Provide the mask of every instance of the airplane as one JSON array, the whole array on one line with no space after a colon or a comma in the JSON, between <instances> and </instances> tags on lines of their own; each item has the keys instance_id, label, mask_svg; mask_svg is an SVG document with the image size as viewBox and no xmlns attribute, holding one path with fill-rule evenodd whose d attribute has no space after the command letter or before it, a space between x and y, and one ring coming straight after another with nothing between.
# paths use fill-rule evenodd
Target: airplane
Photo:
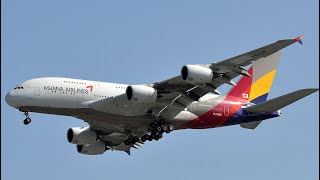
<instances>
[{"instance_id":1,"label":"airplane","mask_svg":"<svg viewBox=\"0 0 320 180\"><path fill-rule=\"evenodd\" d=\"M318 88L301 89L273 99L267 100L278 66L282 49L296 42L302 43L302 37L280 40L265 46L219 62L210 64L203 64L183 65L180 75L166 80L149 84L130 85L57 77L46 77L27 80L23 82L8 93L5 98L8 105L24 113L26 117L23 122L26 126L32 121L28 112L42 113L75 117L88 123L89 127L72 127L67 130L67 139L69 143L75 144L79 153L89 155L103 154L106 150L124 151L130 155L130 148L138 148L147 141L158 140L162 138L165 133L169 133L174 130L215 128L234 125L239 125L244 128L255 129L262 121L272 118L279 117L281 113L280 109L319 90ZM231 88L226 95L221 95L217 88L227 83ZM239 76L237 83L232 80Z\"/></svg>"}]
</instances>

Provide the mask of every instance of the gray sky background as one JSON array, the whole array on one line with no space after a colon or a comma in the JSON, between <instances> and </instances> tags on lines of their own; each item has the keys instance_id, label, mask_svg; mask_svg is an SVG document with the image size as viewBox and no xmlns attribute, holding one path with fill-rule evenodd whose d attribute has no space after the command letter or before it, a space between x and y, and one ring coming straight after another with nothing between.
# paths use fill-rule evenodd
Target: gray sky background
<instances>
[{"instance_id":1,"label":"gray sky background","mask_svg":"<svg viewBox=\"0 0 320 180\"><path fill-rule=\"evenodd\" d=\"M319 87L319 1L278 0L258 1L254 0L242 1L155 1L56 0L52 1L44 0L2 0L1 5L1 66L2 84L1 95L1 153L1 178L10 180L35 179L53 180L60 179L157 179L244 179L248 180L265 179L319 179L319 92L281 110L283 114L280 118L265 121L254 131L234 126L214 129L177 131L164 136L160 141L147 142L141 149L132 151L131 157L122 152L109 151L99 156L89 156L78 154L75 146L67 142L66 133L68 128L86 125L83 121L69 117L30 113L33 121L29 126L24 126L22 113L8 106L4 100L5 94L23 81L32 78L49 76L66 77L133 84L152 83L180 74L180 68L186 64L209 63L225 59L282 39L304 36L304 45L295 44L285 49L273 85L269 98L279 96L301 88ZM225 92L231 87L226 85L219 90Z\"/></svg>"}]
</instances>

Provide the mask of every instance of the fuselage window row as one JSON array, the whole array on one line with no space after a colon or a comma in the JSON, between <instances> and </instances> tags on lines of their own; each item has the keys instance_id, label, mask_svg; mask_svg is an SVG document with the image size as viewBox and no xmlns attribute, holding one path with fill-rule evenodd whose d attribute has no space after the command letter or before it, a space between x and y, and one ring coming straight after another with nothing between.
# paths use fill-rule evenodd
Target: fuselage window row
<instances>
[{"instance_id":1,"label":"fuselage window row","mask_svg":"<svg viewBox=\"0 0 320 180\"><path fill-rule=\"evenodd\" d=\"M78 84L82 84L86 85L86 83L77 82L71 81L62 81L65 83L69 83Z\"/></svg>"}]
</instances>

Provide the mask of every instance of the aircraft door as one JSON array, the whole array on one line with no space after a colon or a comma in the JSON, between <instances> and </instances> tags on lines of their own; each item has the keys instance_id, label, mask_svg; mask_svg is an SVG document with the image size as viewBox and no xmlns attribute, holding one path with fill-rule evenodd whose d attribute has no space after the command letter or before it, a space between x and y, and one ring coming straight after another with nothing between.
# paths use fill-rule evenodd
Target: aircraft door
<instances>
[{"instance_id":1,"label":"aircraft door","mask_svg":"<svg viewBox=\"0 0 320 180\"><path fill-rule=\"evenodd\" d=\"M191 111L193 112L197 111L197 108L196 103L192 103L191 106Z\"/></svg>"},{"instance_id":2,"label":"aircraft door","mask_svg":"<svg viewBox=\"0 0 320 180\"><path fill-rule=\"evenodd\" d=\"M224 114L225 116L229 116L229 106L224 106Z\"/></svg>"},{"instance_id":3,"label":"aircraft door","mask_svg":"<svg viewBox=\"0 0 320 180\"><path fill-rule=\"evenodd\" d=\"M100 89L100 84L98 82L94 82L94 85L95 89Z\"/></svg>"},{"instance_id":4,"label":"aircraft door","mask_svg":"<svg viewBox=\"0 0 320 180\"><path fill-rule=\"evenodd\" d=\"M36 96L40 96L40 88L38 87L34 87L33 90L33 94Z\"/></svg>"}]
</instances>

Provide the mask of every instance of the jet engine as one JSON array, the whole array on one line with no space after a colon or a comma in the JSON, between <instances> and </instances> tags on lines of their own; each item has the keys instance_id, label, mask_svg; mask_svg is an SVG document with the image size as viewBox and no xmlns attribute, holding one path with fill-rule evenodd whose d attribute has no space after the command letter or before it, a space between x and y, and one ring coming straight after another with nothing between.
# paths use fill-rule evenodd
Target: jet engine
<instances>
[{"instance_id":1,"label":"jet engine","mask_svg":"<svg viewBox=\"0 0 320 180\"><path fill-rule=\"evenodd\" d=\"M182 67L181 71L181 75L182 79L193 83L202 84L210 83L212 81L213 77L213 71L209 68L198 65L186 65Z\"/></svg>"},{"instance_id":2,"label":"jet engine","mask_svg":"<svg viewBox=\"0 0 320 180\"><path fill-rule=\"evenodd\" d=\"M157 99L157 90L151 87L140 85L132 85L127 87L126 92L127 99L130 101L143 102L155 102Z\"/></svg>"},{"instance_id":3,"label":"jet engine","mask_svg":"<svg viewBox=\"0 0 320 180\"><path fill-rule=\"evenodd\" d=\"M89 127L76 127L72 128L69 128L67 132L67 138L69 143L80 145L89 144L95 142L96 142L97 138L97 133L94 131L89 129Z\"/></svg>"},{"instance_id":4,"label":"jet engine","mask_svg":"<svg viewBox=\"0 0 320 180\"><path fill-rule=\"evenodd\" d=\"M110 148L107 148L104 142L100 141L95 141L97 142L94 142L90 144L81 145L77 145L77 151L82 154L91 155L95 155L102 154L107 150Z\"/></svg>"}]
</instances>

